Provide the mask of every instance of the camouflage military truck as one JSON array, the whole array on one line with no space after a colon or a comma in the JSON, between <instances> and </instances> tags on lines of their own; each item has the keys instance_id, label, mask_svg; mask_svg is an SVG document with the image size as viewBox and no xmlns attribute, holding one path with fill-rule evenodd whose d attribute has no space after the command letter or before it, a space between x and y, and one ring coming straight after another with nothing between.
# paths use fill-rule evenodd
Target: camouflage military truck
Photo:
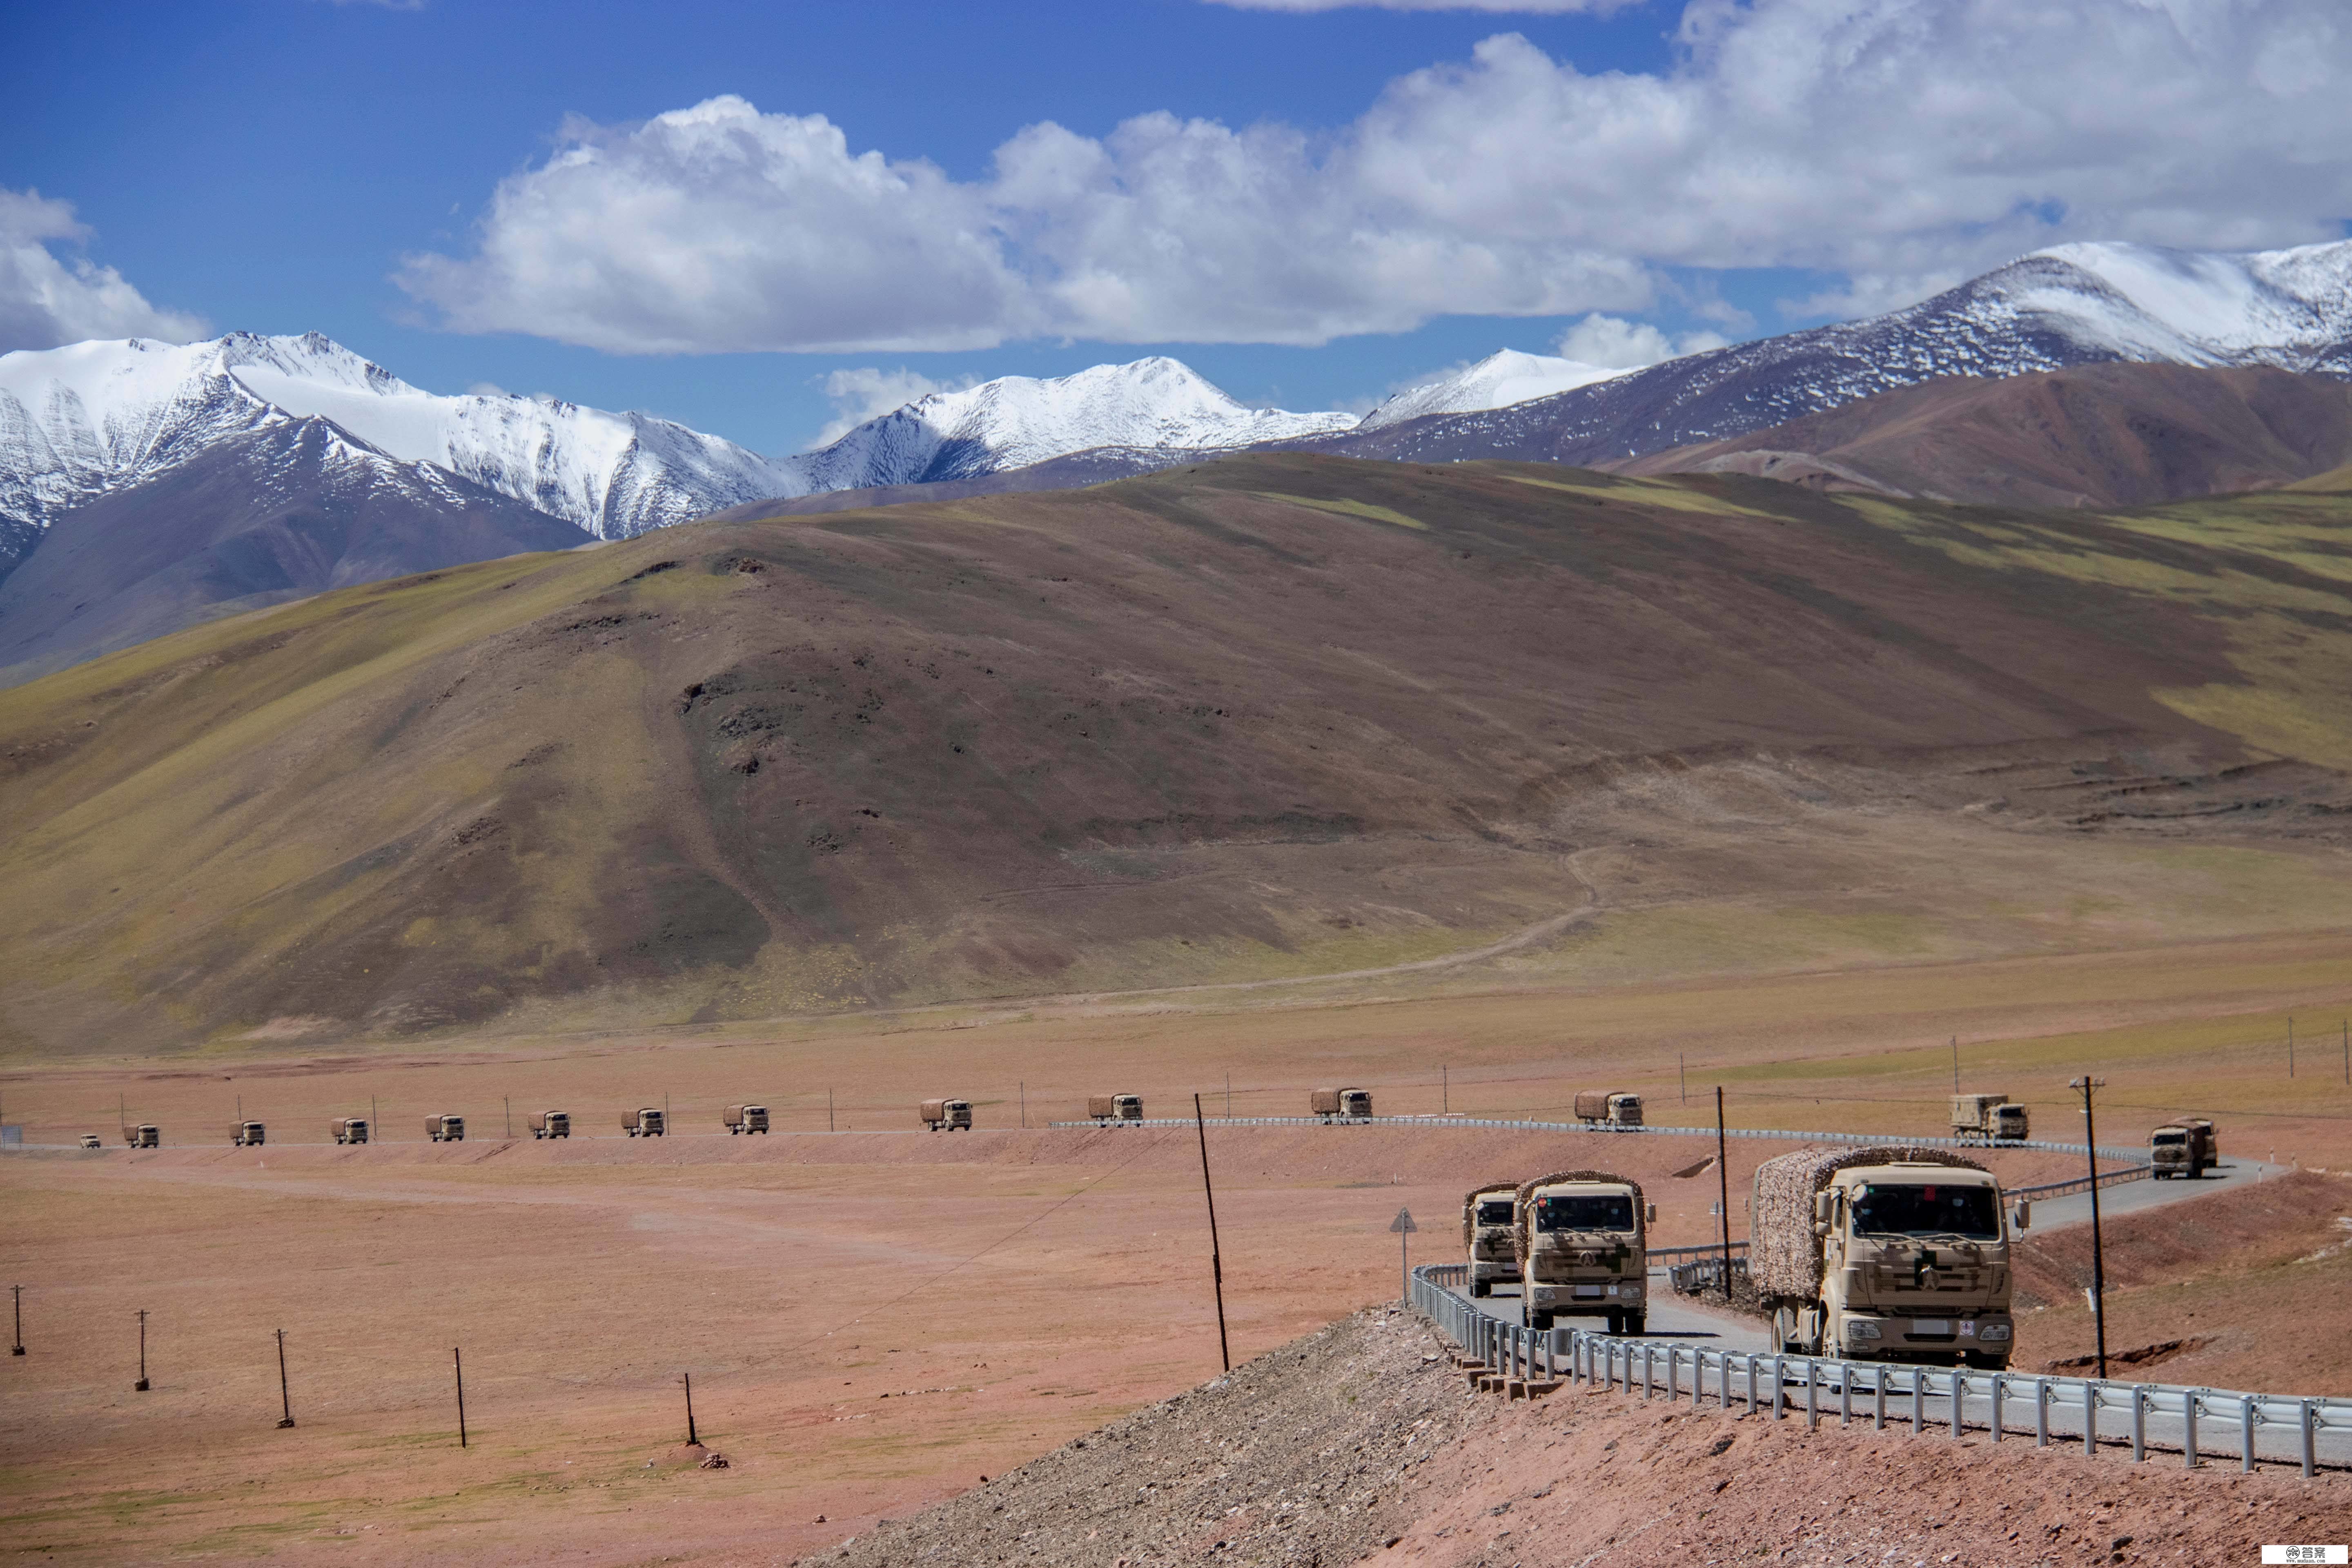
<instances>
[{"instance_id":1,"label":"camouflage military truck","mask_svg":"<svg viewBox=\"0 0 2352 1568\"><path fill-rule=\"evenodd\" d=\"M542 1110L532 1115L530 1124L533 1139L568 1138L571 1131L571 1121L567 1112L560 1110Z\"/></svg>"},{"instance_id":2,"label":"camouflage military truck","mask_svg":"<svg viewBox=\"0 0 2352 1568\"><path fill-rule=\"evenodd\" d=\"M1469 1292L1474 1298L1489 1297L1496 1283L1519 1283L1520 1274L1514 1237L1516 1183L1495 1183L1474 1189L1465 1197L1463 1208L1463 1237L1467 1255Z\"/></svg>"},{"instance_id":3,"label":"camouflage military truck","mask_svg":"<svg viewBox=\"0 0 2352 1568\"><path fill-rule=\"evenodd\" d=\"M764 1134L770 1131L769 1109L763 1105L751 1104L738 1104L725 1107L723 1121L730 1135L757 1133Z\"/></svg>"},{"instance_id":4,"label":"camouflage military truck","mask_svg":"<svg viewBox=\"0 0 2352 1568\"><path fill-rule=\"evenodd\" d=\"M1785 1352L1997 1369L2007 1365L2012 1344L2009 1238L1999 1182L1988 1170L1960 1156L1927 1149L1884 1146L1844 1150L1807 1149L1762 1163L1754 1180L1748 1264L1751 1279L1773 1316L1776 1342Z\"/></svg>"},{"instance_id":5,"label":"camouflage military truck","mask_svg":"<svg viewBox=\"0 0 2352 1568\"><path fill-rule=\"evenodd\" d=\"M1515 1194L1514 1241L1528 1326L1548 1330L1560 1314L1603 1316L1612 1333L1642 1333L1646 1324L1646 1224L1654 1217L1654 1207L1644 1204L1639 1184L1608 1172L1582 1170L1556 1173L1521 1184Z\"/></svg>"},{"instance_id":6,"label":"camouflage military truck","mask_svg":"<svg viewBox=\"0 0 2352 1568\"><path fill-rule=\"evenodd\" d=\"M160 1148L160 1128L154 1124L141 1124L124 1129L124 1138L127 1145L133 1148Z\"/></svg>"},{"instance_id":7,"label":"camouflage military truck","mask_svg":"<svg viewBox=\"0 0 2352 1568\"><path fill-rule=\"evenodd\" d=\"M2029 1135L2029 1118L2027 1109L2002 1093L1965 1093L1951 1096L1950 1124L1955 1136L1964 1141L1991 1142L2023 1142Z\"/></svg>"},{"instance_id":8,"label":"camouflage military truck","mask_svg":"<svg viewBox=\"0 0 2352 1568\"><path fill-rule=\"evenodd\" d=\"M1141 1121L1143 1114L1140 1097L1133 1094L1090 1095L1087 1109L1087 1115L1099 1124Z\"/></svg>"},{"instance_id":9,"label":"camouflage military truck","mask_svg":"<svg viewBox=\"0 0 2352 1568\"><path fill-rule=\"evenodd\" d=\"M370 1142L370 1125L367 1118L347 1117L333 1120L331 1123L331 1133L334 1142L340 1145L355 1145Z\"/></svg>"},{"instance_id":10,"label":"camouflage military truck","mask_svg":"<svg viewBox=\"0 0 2352 1568\"><path fill-rule=\"evenodd\" d=\"M429 1116L425 1120L429 1140L433 1142L449 1142L463 1141L465 1136L465 1124L462 1115L444 1113Z\"/></svg>"},{"instance_id":11,"label":"camouflage military truck","mask_svg":"<svg viewBox=\"0 0 2352 1568\"><path fill-rule=\"evenodd\" d=\"M1312 1089L1310 1099L1311 1114L1320 1117L1327 1122L1370 1119L1373 1114L1371 1096L1368 1090L1355 1088L1328 1088Z\"/></svg>"},{"instance_id":12,"label":"camouflage military truck","mask_svg":"<svg viewBox=\"0 0 2352 1568\"><path fill-rule=\"evenodd\" d=\"M960 1130L970 1131L972 1127L972 1110L969 1100L943 1098L923 1101L920 1107L920 1119L928 1129L934 1131Z\"/></svg>"},{"instance_id":13,"label":"camouflage military truck","mask_svg":"<svg viewBox=\"0 0 2352 1568\"><path fill-rule=\"evenodd\" d=\"M264 1123L259 1121L239 1121L232 1124L231 1139L234 1147L262 1146L266 1141L266 1128Z\"/></svg>"},{"instance_id":14,"label":"camouflage military truck","mask_svg":"<svg viewBox=\"0 0 2352 1568\"><path fill-rule=\"evenodd\" d=\"M1622 1091L1579 1091L1574 1100L1574 1111L1579 1120L1589 1125L1611 1128L1640 1127L1643 1124L1643 1100L1639 1095Z\"/></svg>"},{"instance_id":15,"label":"camouflage military truck","mask_svg":"<svg viewBox=\"0 0 2352 1568\"><path fill-rule=\"evenodd\" d=\"M624 1112L621 1122L628 1137L666 1137L667 1124L667 1113L662 1108L646 1107L635 1110Z\"/></svg>"},{"instance_id":16,"label":"camouflage military truck","mask_svg":"<svg viewBox=\"0 0 2352 1568\"><path fill-rule=\"evenodd\" d=\"M2218 1164L2218 1145L2212 1122L2203 1119L2188 1119L2154 1129L2149 1139L2153 1177L2159 1179L2178 1178L2197 1179Z\"/></svg>"}]
</instances>

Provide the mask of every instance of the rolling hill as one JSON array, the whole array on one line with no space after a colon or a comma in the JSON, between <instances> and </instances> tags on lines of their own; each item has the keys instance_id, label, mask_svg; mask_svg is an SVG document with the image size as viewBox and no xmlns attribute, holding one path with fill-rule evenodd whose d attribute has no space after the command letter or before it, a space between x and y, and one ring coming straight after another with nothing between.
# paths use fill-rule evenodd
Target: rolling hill
<instances>
[{"instance_id":1,"label":"rolling hill","mask_svg":"<svg viewBox=\"0 0 2352 1568\"><path fill-rule=\"evenodd\" d=\"M518 557L341 591L189 630L0 693L2 1051L23 1058L247 1035L297 1040L483 1026L741 1017L951 998L1255 980L1411 963L1572 920L1592 900L1591 855L1678 844L1675 877L1757 889L1869 875L1857 835L1876 821L2054 844L2092 834L2336 836L2352 802L2352 627L2343 496L2288 491L2125 514L2000 511L1813 492L1736 476L1647 481L1530 465L1407 466L1280 453L1202 464L1085 490L683 526L586 552Z\"/></svg>"}]
</instances>

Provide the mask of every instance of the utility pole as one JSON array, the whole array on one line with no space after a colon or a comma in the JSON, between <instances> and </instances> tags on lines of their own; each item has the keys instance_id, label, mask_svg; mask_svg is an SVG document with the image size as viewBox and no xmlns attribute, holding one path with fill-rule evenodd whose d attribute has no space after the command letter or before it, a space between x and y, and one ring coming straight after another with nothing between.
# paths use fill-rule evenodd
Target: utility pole
<instances>
[{"instance_id":1,"label":"utility pole","mask_svg":"<svg viewBox=\"0 0 2352 1568\"><path fill-rule=\"evenodd\" d=\"M2107 1377L2107 1361L2104 1321L2103 1242L2097 1173L2094 1101L2095 1089L2105 1085L2105 1079L2084 1076L2070 1081L2069 1087L2082 1093L2086 1133L2086 1153L2091 1179L2090 1195L2094 1247L2092 1299L2095 1319L2098 1374L2101 1381Z\"/></svg>"},{"instance_id":2,"label":"utility pole","mask_svg":"<svg viewBox=\"0 0 2352 1568\"><path fill-rule=\"evenodd\" d=\"M383 1141L384 1129L378 1114L376 1096L371 1094L371 1113L369 1121L369 1136L372 1141Z\"/></svg>"},{"instance_id":3,"label":"utility pole","mask_svg":"<svg viewBox=\"0 0 2352 1568\"><path fill-rule=\"evenodd\" d=\"M2352 1085L2352 1019L2347 1019L2344 1026L2344 1073L2345 1080L2347 1085Z\"/></svg>"},{"instance_id":4,"label":"utility pole","mask_svg":"<svg viewBox=\"0 0 2352 1568\"><path fill-rule=\"evenodd\" d=\"M1230 1373L1230 1352L1222 1292L1222 1266L1213 1205L1213 1195L1205 1143L1204 1116L1201 1103L1201 1097L1195 1093L1196 1131L1199 1139L1204 1186L1212 1238L1213 1273L1220 1337L1221 1358L1224 1371Z\"/></svg>"},{"instance_id":5,"label":"utility pole","mask_svg":"<svg viewBox=\"0 0 2352 1568\"><path fill-rule=\"evenodd\" d=\"M1957 1044L1957 1035L1951 1037L1952 1068L1953 1073L1953 1093L1958 1094L1960 1090L1960 1068Z\"/></svg>"},{"instance_id":6,"label":"utility pole","mask_svg":"<svg viewBox=\"0 0 2352 1568\"><path fill-rule=\"evenodd\" d=\"M1441 1108L1442 1114L1450 1114L1450 1066L1442 1066L1441 1072L1442 1103Z\"/></svg>"},{"instance_id":7,"label":"utility pole","mask_svg":"<svg viewBox=\"0 0 2352 1568\"><path fill-rule=\"evenodd\" d=\"M27 1353L23 1342L21 1321L21 1285L16 1285L11 1287L14 1302L14 1336L11 1354L15 1356L22 1356Z\"/></svg>"},{"instance_id":8,"label":"utility pole","mask_svg":"<svg viewBox=\"0 0 2352 1568\"><path fill-rule=\"evenodd\" d=\"M1022 1080L1019 1085L1021 1124L1024 1130L1027 1129L1025 1104L1025 1080Z\"/></svg>"},{"instance_id":9,"label":"utility pole","mask_svg":"<svg viewBox=\"0 0 2352 1568\"><path fill-rule=\"evenodd\" d=\"M2287 1049L2289 1074L2291 1080L2295 1075L2294 1021L2291 1016L2287 1018Z\"/></svg>"},{"instance_id":10,"label":"utility pole","mask_svg":"<svg viewBox=\"0 0 2352 1568\"><path fill-rule=\"evenodd\" d=\"M827 1094L828 1098L828 1132L835 1131L835 1091L832 1087L828 1087Z\"/></svg>"},{"instance_id":11,"label":"utility pole","mask_svg":"<svg viewBox=\"0 0 2352 1568\"><path fill-rule=\"evenodd\" d=\"M506 1136L509 1141L513 1136L511 1122L511 1102L510 1096L502 1097L505 1109Z\"/></svg>"},{"instance_id":12,"label":"utility pole","mask_svg":"<svg viewBox=\"0 0 2352 1568\"><path fill-rule=\"evenodd\" d=\"M138 1310L140 1350L139 1354L139 1376L134 1385L134 1391L143 1392L151 1390L147 1372L145 1352L148 1310Z\"/></svg>"},{"instance_id":13,"label":"utility pole","mask_svg":"<svg viewBox=\"0 0 2352 1568\"><path fill-rule=\"evenodd\" d=\"M461 1352L460 1348L453 1347L453 1363L455 1370L457 1412L460 1433L461 1449L469 1447L466 1423Z\"/></svg>"},{"instance_id":14,"label":"utility pole","mask_svg":"<svg viewBox=\"0 0 2352 1568\"><path fill-rule=\"evenodd\" d=\"M1230 1121L1233 1115L1232 1103L1232 1094L1231 1075L1229 1071L1225 1076L1225 1118Z\"/></svg>"},{"instance_id":15,"label":"utility pole","mask_svg":"<svg viewBox=\"0 0 2352 1568\"><path fill-rule=\"evenodd\" d=\"M280 1369L282 1417L278 1426L279 1429L293 1428L296 1424L290 1414L290 1394L285 1358L284 1331L281 1327L276 1332L278 1364Z\"/></svg>"},{"instance_id":16,"label":"utility pole","mask_svg":"<svg viewBox=\"0 0 2352 1568\"><path fill-rule=\"evenodd\" d=\"M1680 1089L1680 1097L1683 1103L1687 1103L1687 1083L1686 1057L1682 1053L1678 1053L1678 1075Z\"/></svg>"},{"instance_id":17,"label":"utility pole","mask_svg":"<svg viewBox=\"0 0 2352 1568\"><path fill-rule=\"evenodd\" d=\"M1718 1152L1717 1160L1721 1215L1722 1259L1720 1271L1724 1295L1727 1302L1731 1299L1730 1245L1727 1198L1727 1139L1725 1128L1723 1089L1717 1085L1716 1091L1718 1129Z\"/></svg>"},{"instance_id":18,"label":"utility pole","mask_svg":"<svg viewBox=\"0 0 2352 1568\"><path fill-rule=\"evenodd\" d=\"M686 1408L688 1425L688 1446L694 1447L699 1446L691 1397L691 1373L682 1373L685 1391Z\"/></svg>"}]
</instances>

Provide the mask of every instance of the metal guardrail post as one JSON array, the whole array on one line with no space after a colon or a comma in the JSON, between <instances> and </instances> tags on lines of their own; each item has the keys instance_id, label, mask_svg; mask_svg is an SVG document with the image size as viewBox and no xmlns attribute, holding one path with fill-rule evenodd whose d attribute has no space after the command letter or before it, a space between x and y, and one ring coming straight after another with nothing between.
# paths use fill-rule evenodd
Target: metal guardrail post
<instances>
[{"instance_id":1,"label":"metal guardrail post","mask_svg":"<svg viewBox=\"0 0 2352 1568\"><path fill-rule=\"evenodd\" d=\"M2315 1474L2315 1406L2313 1399L2299 1400L2299 1418L2301 1447L2301 1469L2304 1477L2309 1479Z\"/></svg>"},{"instance_id":2,"label":"metal guardrail post","mask_svg":"<svg viewBox=\"0 0 2352 1568\"><path fill-rule=\"evenodd\" d=\"M1850 1426L1853 1418L1852 1397L1853 1372L1851 1366L1842 1365L1840 1369L1839 1387L1840 1394L1840 1426L1843 1427Z\"/></svg>"},{"instance_id":3,"label":"metal guardrail post","mask_svg":"<svg viewBox=\"0 0 2352 1568\"><path fill-rule=\"evenodd\" d=\"M1925 1380L1920 1370L1915 1367L1909 1373L1910 1390L1912 1396L1911 1436L1915 1437L1922 1435L1924 1427L1924 1394Z\"/></svg>"},{"instance_id":4,"label":"metal guardrail post","mask_svg":"<svg viewBox=\"0 0 2352 1568\"><path fill-rule=\"evenodd\" d=\"M2049 1417L2051 1393L2046 1379L2035 1378L2033 1384L2033 1394L2036 1407L2035 1419L2036 1447L2049 1447L2051 1437Z\"/></svg>"},{"instance_id":5,"label":"metal guardrail post","mask_svg":"<svg viewBox=\"0 0 2352 1568\"><path fill-rule=\"evenodd\" d=\"M2097 1435L2098 1385L2095 1381L2085 1379L2084 1384L2084 1453L2086 1458L2095 1457Z\"/></svg>"},{"instance_id":6,"label":"metal guardrail post","mask_svg":"<svg viewBox=\"0 0 2352 1568\"><path fill-rule=\"evenodd\" d=\"M1754 1352L1744 1352L1747 1389L1747 1403L1746 1415L1751 1418L1756 1415L1759 1397L1757 1356Z\"/></svg>"},{"instance_id":7,"label":"metal guardrail post","mask_svg":"<svg viewBox=\"0 0 2352 1568\"><path fill-rule=\"evenodd\" d=\"M1956 1366L1949 1374L1950 1398L1950 1435L1956 1441L1962 1436L1964 1426L1964 1405L1966 1390L1966 1374Z\"/></svg>"},{"instance_id":8,"label":"metal guardrail post","mask_svg":"<svg viewBox=\"0 0 2352 1568\"><path fill-rule=\"evenodd\" d=\"M2145 1414L2147 1400L2145 1390L2139 1384L2132 1384L2131 1389L2130 1425L2134 1463L2144 1462L2146 1456Z\"/></svg>"},{"instance_id":9,"label":"metal guardrail post","mask_svg":"<svg viewBox=\"0 0 2352 1568\"><path fill-rule=\"evenodd\" d=\"M1806 1415L1808 1432L1818 1431L1817 1381L1818 1363L1814 1358L1807 1357L1805 1372Z\"/></svg>"},{"instance_id":10,"label":"metal guardrail post","mask_svg":"<svg viewBox=\"0 0 2352 1568\"><path fill-rule=\"evenodd\" d=\"M1885 1393L1885 1371L1883 1366L1873 1369L1874 1406L1874 1430L1884 1431L1886 1415Z\"/></svg>"},{"instance_id":11,"label":"metal guardrail post","mask_svg":"<svg viewBox=\"0 0 2352 1568\"><path fill-rule=\"evenodd\" d=\"M2240 1417L2242 1469L2242 1473L2252 1473L2256 1467L2255 1430L2259 1419L2255 1398L2252 1395L2242 1395L2240 1404Z\"/></svg>"},{"instance_id":12,"label":"metal guardrail post","mask_svg":"<svg viewBox=\"0 0 2352 1568\"><path fill-rule=\"evenodd\" d=\"M1785 1394L1785 1381L1784 1358L1777 1353L1771 1360L1771 1416L1777 1422L1784 1417Z\"/></svg>"},{"instance_id":13,"label":"metal guardrail post","mask_svg":"<svg viewBox=\"0 0 2352 1568\"><path fill-rule=\"evenodd\" d=\"M1996 1371L1991 1376L1990 1401L1990 1441L1998 1445L2002 1436L2004 1423L2004 1399L2008 1375L2005 1371Z\"/></svg>"},{"instance_id":14,"label":"metal guardrail post","mask_svg":"<svg viewBox=\"0 0 2352 1568\"><path fill-rule=\"evenodd\" d=\"M2184 1468L2193 1469L2198 1468L2198 1429L2199 1403L2195 1390L2184 1394L2183 1425L2184 1441Z\"/></svg>"}]
</instances>

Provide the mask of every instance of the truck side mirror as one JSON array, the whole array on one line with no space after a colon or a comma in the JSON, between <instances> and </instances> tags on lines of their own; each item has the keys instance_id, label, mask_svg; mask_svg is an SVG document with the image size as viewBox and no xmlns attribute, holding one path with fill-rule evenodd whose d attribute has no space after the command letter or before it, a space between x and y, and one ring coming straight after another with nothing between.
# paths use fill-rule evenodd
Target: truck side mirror
<instances>
[{"instance_id":1,"label":"truck side mirror","mask_svg":"<svg viewBox=\"0 0 2352 1568\"><path fill-rule=\"evenodd\" d=\"M2013 1226L2017 1231L2023 1232L2030 1228L2032 1205L2031 1200L2020 1198L2015 1204L2013 1209Z\"/></svg>"},{"instance_id":2,"label":"truck side mirror","mask_svg":"<svg viewBox=\"0 0 2352 1568\"><path fill-rule=\"evenodd\" d=\"M1643 1216L1645 1224L1655 1224L1657 1216L1657 1211L1655 1203L1649 1203L1644 1205L1644 1212Z\"/></svg>"},{"instance_id":3,"label":"truck side mirror","mask_svg":"<svg viewBox=\"0 0 2352 1568\"><path fill-rule=\"evenodd\" d=\"M1832 1222L1834 1195L1827 1190L1815 1194L1813 1202L1813 1216L1817 1225L1825 1226Z\"/></svg>"}]
</instances>

